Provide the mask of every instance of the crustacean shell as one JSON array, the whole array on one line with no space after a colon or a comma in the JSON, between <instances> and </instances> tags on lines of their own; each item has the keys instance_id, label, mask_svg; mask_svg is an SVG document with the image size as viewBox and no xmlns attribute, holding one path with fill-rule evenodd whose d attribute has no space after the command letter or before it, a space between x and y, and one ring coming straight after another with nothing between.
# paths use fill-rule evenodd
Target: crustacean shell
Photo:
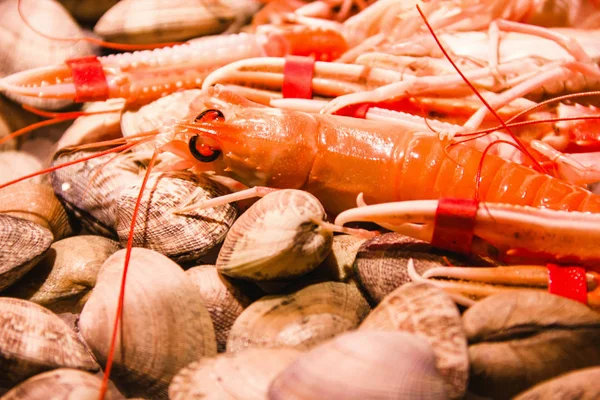
<instances>
[{"instance_id":1,"label":"crustacean shell","mask_svg":"<svg viewBox=\"0 0 600 400\"><path fill-rule=\"evenodd\" d=\"M457 307L444 291L428 284L422 283L409 283L400 287L385 297L360 325L359 330L392 331L402 331L419 334L429 342L435 354L437 367L446 382L446 392L450 398L462 398L466 392L469 367L466 335L463 329L461 316Z\"/></svg>"},{"instance_id":2,"label":"crustacean shell","mask_svg":"<svg viewBox=\"0 0 600 400\"><path fill-rule=\"evenodd\" d=\"M222 33L233 22L235 15L230 8L218 1L178 0L121 0L103 15L94 27L95 33L109 40L125 43L152 43L185 40L199 36Z\"/></svg>"},{"instance_id":3,"label":"crustacean shell","mask_svg":"<svg viewBox=\"0 0 600 400\"><path fill-rule=\"evenodd\" d=\"M469 343L469 353L471 372L469 389L476 394L491 395L496 399L509 398L530 387L545 380L576 369L600 365L600 315L581 303L562 297L539 291L523 290L492 295L478 302L467 310L463 316L464 327Z\"/></svg>"},{"instance_id":4,"label":"crustacean shell","mask_svg":"<svg viewBox=\"0 0 600 400\"><path fill-rule=\"evenodd\" d=\"M0 190L0 213L20 218L34 222L45 228L50 229L55 240L59 240L72 234L73 233L70 220L63 206L56 197L51 185L34 183L25 181L7 187Z\"/></svg>"},{"instance_id":5,"label":"crustacean shell","mask_svg":"<svg viewBox=\"0 0 600 400\"><path fill-rule=\"evenodd\" d=\"M44 252L50 247L53 237L50 231L32 222L6 215L0 214L0 290L4 290L18 280L39 262Z\"/></svg>"},{"instance_id":6,"label":"crustacean shell","mask_svg":"<svg viewBox=\"0 0 600 400\"><path fill-rule=\"evenodd\" d=\"M77 20L90 23L96 22L102 15L120 0L59 0L62 4Z\"/></svg>"},{"instance_id":7,"label":"crustacean shell","mask_svg":"<svg viewBox=\"0 0 600 400\"><path fill-rule=\"evenodd\" d=\"M559 400L566 399L589 400L598 400L600 392L600 366L593 368L587 368L562 375L556 378L541 383L515 397L515 400Z\"/></svg>"},{"instance_id":8,"label":"crustacean shell","mask_svg":"<svg viewBox=\"0 0 600 400\"><path fill-rule=\"evenodd\" d=\"M298 350L287 348L277 348L275 349L250 349L237 353L226 353L213 358L207 358L191 364L179 372L172 382L169 388L169 395L171 400L225 400L263 400L267 398L267 392L270 384L276 376L302 353Z\"/></svg>"},{"instance_id":9,"label":"crustacean shell","mask_svg":"<svg viewBox=\"0 0 600 400\"><path fill-rule=\"evenodd\" d=\"M119 249L119 243L100 236L75 236L55 242L32 271L23 277L18 284L10 288L5 294L12 297L22 298L44 306L57 313L68 312L76 314L80 312L96 282L97 276L101 266L107 258Z\"/></svg>"},{"instance_id":10,"label":"crustacean shell","mask_svg":"<svg viewBox=\"0 0 600 400\"><path fill-rule=\"evenodd\" d=\"M98 369L98 365L84 343L79 340L75 332L70 329L59 317L43 307L25 300L2 297L0 301L0 363L0 382L4 385L12 385L41 372L57 368L65 367L93 371Z\"/></svg>"},{"instance_id":11,"label":"crustacean shell","mask_svg":"<svg viewBox=\"0 0 600 400\"><path fill-rule=\"evenodd\" d=\"M0 60L0 77L37 67L59 64L70 58L75 58L92 54L92 47L84 41L62 41L44 37L33 31L25 24L19 15L17 5L19 0L5 0L0 3L0 47L4 53ZM76 38L84 36L78 26L62 5L54 0L21 0L21 8L29 23L44 34L54 37L67 38ZM29 98L7 94L8 96L17 101L39 107L56 109L67 105L71 101Z\"/></svg>"},{"instance_id":12,"label":"crustacean shell","mask_svg":"<svg viewBox=\"0 0 600 400\"><path fill-rule=\"evenodd\" d=\"M191 281L198 289L212 319L217 342L217 347L219 352L224 352L230 329L236 319L241 313L252 301L238 286L229 279L218 272L214 266L210 265L204 265L191 268L186 271Z\"/></svg>"},{"instance_id":13,"label":"crustacean shell","mask_svg":"<svg viewBox=\"0 0 600 400\"><path fill-rule=\"evenodd\" d=\"M38 171L42 169L42 163L35 157L25 152L19 151L2 151L0 154L0 184L6 183ZM41 183L42 179L40 175L29 180L29 182L36 183Z\"/></svg>"},{"instance_id":14,"label":"crustacean shell","mask_svg":"<svg viewBox=\"0 0 600 400\"><path fill-rule=\"evenodd\" d=\"M187 212L183 215L175 214L178 208L182 208L186 205L199 202L230 193L225 187L200 174L187 171L160 173L151 174L142 197L142 201L133 237L133 245L137 247L145 247L159 252L178 262L196 261L214 247L222 242L237 215L237 210L234 204L227 204L207 209ZM129 235L132 215L142 182L122 190L117 202L117 232L122 245L126 245Z\"/></svg>"},{"instance_id":15,"label":"crustacean shell","mask_svg":"<svg viewBox=\"0 0 600 400\"><path fill-rule=\"evenodd\" d=\"M416 399L447 399L444 389L444 382L435 366L435 358L428 343L422 338L404 332L369 332L359 331L343 334L324 343L299 357L274 380L269 390L269 400L298 400L343 399L348 400L377 399L381 400Z\"/></svg>"},{"instance_id":16,"label":"crustacean shell","mask_svg":"<svg viewBox=\"0 0 600 400\"><path fill-rule=\"evenodd\" d=\"M342 332L356 328L370 310L369 306L355 286L337 282L326 282L309 286L294 293L286 295L266 296L256 301L246 308L234 323L227 342L227 352L237 352L247 348L256 348L293 347L301 350L310 348Z\"/></svg>"},{"instance_id":17,"label":"crustacean shell","mask_svg":"<svg viewBox=\"0 0 600 400\"><path fill-rule=\"evenodd\" d=\"M455 266L468 265L490 265L488 260L476 258L469 260L459 256L454 253L446 252L431 247L428 243L395 233L387 233L376 237L364 243L358 251L354 264L356 278L360 286L369 295L369 300L376 304L395 289L404 284L412 281L407 268L408 261L412 258L416 272L421 275L429 269L443 265L447 265L446 260Z\"/></svg>"},{"instance_id":18,"label":"crustacean shell","mask_svg":"<svg viewBox=\"0 0 600 400\"><path fill-rule=\"evenodd\" d=\"M319 201L311 194L298 190L279 190L268 194L253 205L234 223L227 235L216 263L219 272L232 277L256 281L280 280L305 274L317 267L330 251L333 235L331 231L322 228L317 222L323 220L325 212Z\"/></svg>"},{"instance_id":19,"label":"crustacean shell","mask_svg":"<svg viewBox=\"0 0 600 400\"><path fill-rule=\"evenodd\" d=\"M51 400L97 400L101 385L101 379L96 376L86 372L74 369L65 368L61 368L34 376L21 383L5 394L1 399L4 400L48 400L50 392L52 395ZM125 400L117 391L113 390L109 389L105 395L104 400Z\"/></svg>"},{"instance_id":20,"label":"crustacean shell","mask_svg":"<svg viewBox=\"0 0 600 400\"><path fill-rule=\"evenodd\" d=\"M149 249L133 248L127 276L122 320L116 345L112 378L127 397L140 396L161 399L166 398L169 383L178 371L192 362L202 358L216 355L216 342L211 319L199 293L181 267L163 255ZM126 250L120 250L107 259L100 271L95 288L80 314L79 327L82 335L102 365L106 362L117 305L124 265Z\"/></svg>"}]
</instances>

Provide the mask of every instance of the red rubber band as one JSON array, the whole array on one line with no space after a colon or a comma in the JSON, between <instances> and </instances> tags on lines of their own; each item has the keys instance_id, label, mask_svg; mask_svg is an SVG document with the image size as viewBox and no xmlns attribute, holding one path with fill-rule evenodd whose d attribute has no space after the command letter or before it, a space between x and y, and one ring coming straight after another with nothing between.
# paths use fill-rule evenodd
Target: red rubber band
<instances>
[{"instance_id":1,"label":"red rubber band","mask_svg":"<svg viewBox=\"0 0 600 400\"><path fill-rule=\"evenodd\" d=\"M443 198L438 201L438 206L436 211L434 231L431 243L432 246L462 254L470 255L472 242L474 234L475 220L479 202L471 199Z\"/></svg>"},{"instance_id":2,"label":"red rubber band","mask_svg":"<svg viewBox=\"0 0 600 400\"><path fill-rule=\"evenodd\" d=\"M313 57L287 56L284 65L282 93L284 98L291 98L312 99L312 82L314 71L315 60Z\"/></svg>"},{"instance_id":3,"label":"red rubber band","mask_svg":"<svg viewBox=\"0 0 600 400\"><path fill-rule=\"evenodd\" d=\"M586 271L584 267L566 266L561 266L553 264L547 264L549 283L548 289L549 293L555 294L561 296L580 302L587 305L587 292Z\"/></svg>"},{"instance_id":4,"label":"red rubber band","mask_svg":"<svg viewBox=\"0 0 600 400\"><path fill-rule=\"evenodd\" d=\"M71 70L72 76L76 91L75 102L97 101L106 101L109 97L109 90L107 81L103 70L102 65L96 56L85 57L67 60L66 63Z\"/></svg>"}]
</instances>

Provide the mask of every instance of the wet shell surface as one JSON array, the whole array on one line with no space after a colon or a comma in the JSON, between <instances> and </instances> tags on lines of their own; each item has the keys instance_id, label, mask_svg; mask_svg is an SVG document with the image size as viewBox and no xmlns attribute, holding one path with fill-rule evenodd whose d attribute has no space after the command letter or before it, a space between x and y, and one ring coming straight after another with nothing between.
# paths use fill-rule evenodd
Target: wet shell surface
<instances>
[{"instance_id":1,"label":"wet shell surface","mask_svg":"<svg viewBox=\"0 0 600 400\"><path fill-rule=\"evenodd\" d=\"M174 375L193 361L216 355L216 341L210 316L197 289L191 282L181 267L166 257L152 250L133 248L127 276L122 322L116 346L112 378L126 396L131 397L138 396L166 400L168 387ZM95 287L81 314L78 326L86 342L103 365L106 361L114 322L125 259L126 250L120 250L107 259L102 267Z\"/></svg>"},{"instance_id":2,"label":"wet shell surface","mask_svg":"<svg viewBox=\"0 0 600 400\"><path fill-rule=\"evenodd\" d=\"M80 312L96 282L97 276L101 266L107 258L119 249L119 244L112 240L98 236L88 236L84 235L67 238L53 243L42 259L20 282L9 289L5 294L12 297L22 298L44 306L57 313L68 312L76 314Z\"/></svg>"},{"instance_id":3,"label":"wet shell surface","mask_svg":"<svg viewBox=\"0 0 600 400\"><path fill-rule=\"evenodd\" d=\"M69 218L63 206L56 197L51 186L46 184L40 184L24 181L7 187L0 190L0 212L4 214L24 219L35 223L51 231L55 240L59 240L72 234L73 232Z\"/></svg>"},{"instance_id":4,"label":"wet shell surface","mask_svg":"<svg viewBox=\"0 0 600 400\"><path fill-rule=\"evenodd\" d=\"M266 296L258 300L245 309L235 322L231 329L227 344L227 352L237 352L247 348L260 348L293 347L301 350L308 349L340 333L356 328L370 310L369 306L356 287L347 284L335 282L328 282L312 285L289 295Z\"/></svg>"},{"instance_id":5,"label":"wet shell surface","mask_svg":"<svg viewBox=\"0 0 600 400\"><path fill-rule=\"evenodd\" d=\"M225 187L202 175L185 171L183 172L159 173L151 174L144 192L133 238L133 246L138 247L145 247L159 252L178 262L195 261L214 247L222 242L237 215L236 205L227 204L207 209L187 212L181 215L175 213L179 208L230 193ZM117 231L121 244L125 246L129 236L133 211L141 188L141 182L124 189L117 201Z\"/></svg>"},{"instance_id":6,"label":"wet shell surface","mask_svg":"<svg viewBox=\"0 0 600 400\"><path fill-rule=\"evenodd\" d=\"M541 383L515 397L515 400L552 400L567 399L590 400L598 400L600 392L600 366L593 368L587 368L562 375L556 378Z\"/></svg>"},{"instance_id":7,"label":"wet shell surface","mask_svg":"<svg viewBox=\"0 0 600 400\"><path fill-rule=\"evenodd\" d=\"M25 300L2 297L0 301L0 358L1 369L0 382L5 386L9 386L41 372L62 367L94 371L98 369L98 365L84 343L79 340L75 332L70 329L59 317L43 307Z\"/></svg>"},{"instance_id":8,"label":"wet shell surface","mask_svg":"<svg viewBox=\"0 0 600 400\"><path fill-rule=\"evenodd\" d=\"M191 268L185 272L193 284L197 287L210 315L213 322L219 352L224 352L231 327L236 319L241 313L252 301L239 287L228 278L219 273L213 265L205 265Z\"/></svg>"},{"instance_id":9,"label":"wet shell surface","mask_svg":"<svg viewBox=\"0 0 600 400\"><path fill-rule=\"evenodd\" d=\"M101 385L101 379L96 376L86 372L74 369L64 368L60 368L55 370L43 373L30 378L18 385L3 396L1 400L48 400L50 392L52 395L51 400L90 400L97 399ZM121 400L125 399L117 392L109 389L104 398L106 400Z\"/></svg>"},{"instance_id":10,"label":"wet shell surface","mask_svg":"<svg viewBox=\"0 0 600 400\"><path fill-rule=\"evenodd\" d=\"M272 383L269 392L269 400L293 400L344 399L348 400L377 399L383 400L412 399L447 399L444 389L444 382L435 366L435 357L429 345L424 339L407 333L395 332L370 332L359 331L342 334L302 355L282 372Z\"/></svg>"},{"instance_id":11,"label":"wet shell surface","mask_svg":"<svg viewBox=\"0 0 600 400\"><path fill-rule=\"evenodd\" d=\"M249 208L234 224L228 233L216 263L219 272L232 277L256 281L277 280L294 277L308 273L318 266L330 251L333 238L332 232L323 228L314 221L322 221L325 216L325 211L319 201L309 193L298 190L279 190L265 196Z\"/></svg>"},{"instance_id":12,"label":"wet shell surface","mask_svg":"<svg viewBox=\"0 0 600 400\"><path fill-rule=\"evenodd\" d=\"M62 63L67 59L85 56L93 53L92 47L85 42L60 41L44 37L30 29L22 20L18 12L17 4L19 0L5 0L0 3L0 46L3 50L3 55L0 59L0 77L4 77L14 73L38 67L43 67ZM54 0L21 0L21 8L29 23L41 32L52 37L71 38L82 37L83 33L69 14L60 3ZM66 106L71 101L28 98L22 96L8 95L14 100L38 107L55 109Z\"/></svg>"},{"instance_id":13,"label":"wet shell surface","mask_svg":"<svg viewBox=\"0 0 600 400\"><path fill-rule=\"evenodd\" d=\"M48 230L34 223L21 219L2 214L0 214L0 290L3 290L10 286L17 281L39 262L42 256L50 246L53 240L52 233Z\"/></svg>"},{"instance_id":14,"label":"wet shell surface","mask_svg":"<svg viewBox=\"0 0 600 400\"><path fill-rule=\"evenodd\" d=\"M276 349L250 349L237 353L226 353L213 358L207 358L191 364L180 372L173 380L169 388L169 395L171 400L197 399L208 400L261 400L266 399L269 386L276 376L303 352L289 348L278 348Z\"/></svg>"},{"instance_id":15,"label":"wet shell surface","mask_svg":"<svg viewBox=\"0 0 600 400\"><path fill-rule=\"evenodd\" d=\"M374 309L360 325L360 330L389 331L403 331L421 335L429 342L436 357L436 365L446 383L446 391L450 398L462 398L466 392L469 368L466 334L463 329L461 316L457 307L445 292L431 285L423 283L408 283L397 289L384 298L380 304Z\"/></svg>"},{"instance_id":16,"label":"wet shell surface","mask_svg":"<svg viewBox=\"0 0 600 400\"><path fill-rule=\"evenodd\" d=\"M121 0L102 16L94 28L95 33L109 40L125 43L152 43L184 40L205 35L222 33L233 22L235 15L230 8L218 1L178 0Z\"/></svg>"},{"instance_id":17,"label":"wet shell surface","mask_svg":"<svg viewBox=\"0 0 600 400\"><path fill-rule=\"evenodd\" d=\"M42 163L35 157L25 152L19 151L2 151L0 154L0 184L6 183L30 174L38 171L42 169ZM43 177L39 176L30 179L29 183L40 183Z\"/></svg>"},{"instance_id":18,"label":"wet shell surface","mask_svg":"<svg viewBox=\"0 0 600 400\"><path fill-rule=\"evenodd\" d=\"M539 291L523 290L493 295L478 302L466 311L463 317L464 327L469 343L469 355L471 367L470 390L476 394L491 395L495 398L509 398L526 389L545 380L576 369L600 365L600 314L582 304L566 298Z\"/></svg>"}]
</instances>

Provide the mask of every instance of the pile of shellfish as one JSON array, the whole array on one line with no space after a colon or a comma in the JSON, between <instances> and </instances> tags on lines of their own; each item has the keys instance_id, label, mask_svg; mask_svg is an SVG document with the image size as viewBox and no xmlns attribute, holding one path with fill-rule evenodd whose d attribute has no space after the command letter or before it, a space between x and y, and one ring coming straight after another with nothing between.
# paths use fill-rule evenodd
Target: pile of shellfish
<instances>
[{"instance_id":1,"label":"pile of shellfish","mask_svg":"<svg viewBox=\"0 0 600 400\"><path fill-rule=\"evenodd\" d=\"M464 292L447 288L459 279L436 274L441 266L503 267L489 258L467 258L434 248L427 243L381 229L378 235L365 235L362 224L349 229L357 235L336 233L324 207L314 195L298 189L273 190L257 200L247 200L198 209L188 207L236 192L238 184L222 177L191 171L169 171L170 154L161 154L144 184L144 176L152 157L152 146L144 144L122 154L108 153L0 189L0 399L96 399L101 391L108 358L114 358L105 399L462 399L593 399L600 393L600 314L583 304L533 287L486 284L480 293L473 289L469 308L458 303ZM243 30L259 10L276 5L256 0L60 0L21 0L30 24L53 37L89 36L132 44L177 41ZM158 129L188 115L192 101L203 91L194 89L172 93L148 104L131 106L118 99L84 104L88 112L119 111L85 116L45 128L2 144L0 155L0 185L47 168L104 152L111 141ZM59 41L36 34L20 20L16 0L0 0L0 76L103 51L94 45ZM71 101L0 97L0 138L42 119L22 109L19 102L54 110L75 108ZM118 316L123 278L126 273L122 311ZM113 354L110 347L112 335L117 335ZM86 145L103 141L104 147ZM131 255L125 250L131 240Z\"/></svg>"}]
</instances>

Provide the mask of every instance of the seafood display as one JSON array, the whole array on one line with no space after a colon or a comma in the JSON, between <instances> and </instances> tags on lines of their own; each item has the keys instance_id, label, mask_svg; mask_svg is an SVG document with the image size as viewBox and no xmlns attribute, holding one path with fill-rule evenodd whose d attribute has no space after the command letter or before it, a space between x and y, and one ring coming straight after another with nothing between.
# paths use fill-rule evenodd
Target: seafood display
<instances>
[{"instance_id":1,"label":"seafood display","mask_svg":"<svg viewBox=\"0 0 600 400\"><path fill-rule=\"evenodd\" d=\"M593 0L500 2L495 0L116 0L107 1L0 0L0 155L0 306L4 323L0 325L0 399L42 399L49 393L64 399L329 399L596 398L600 363L600 111L600 6Z\"/></svg>"}]
</instances>

